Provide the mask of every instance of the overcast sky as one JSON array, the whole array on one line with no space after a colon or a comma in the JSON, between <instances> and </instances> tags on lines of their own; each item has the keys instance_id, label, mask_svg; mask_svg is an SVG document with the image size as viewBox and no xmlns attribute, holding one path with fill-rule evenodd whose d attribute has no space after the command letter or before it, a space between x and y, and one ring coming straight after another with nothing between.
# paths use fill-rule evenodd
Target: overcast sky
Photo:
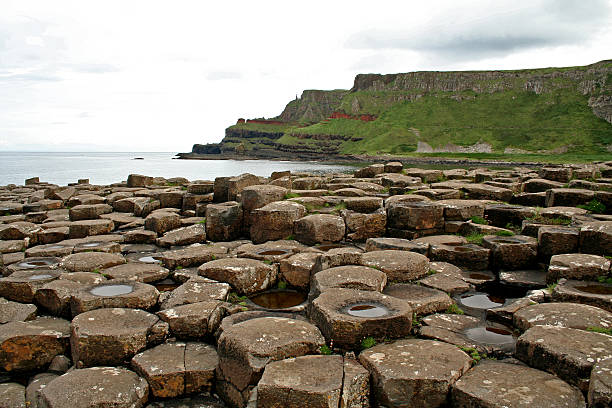
<instances>
[{"instance_id":1,"label":"overcast sky","mask_svg":"<svg viewBox=\"0 0 612 408\"><path fill-rule=\"evenodd\" d=\"M356 73L390 73L429 70L513 69L558 66L584 65L612 58L612 0L515 0L511 1L435 0L426 2L396 1L229 1L225 2L132 0L0 0L0 150L69 151L189 151L194 143L220 142L226 128L240 117L276 117L288 102L305 89L350 89Z\"/></svg>"}]
</instances>

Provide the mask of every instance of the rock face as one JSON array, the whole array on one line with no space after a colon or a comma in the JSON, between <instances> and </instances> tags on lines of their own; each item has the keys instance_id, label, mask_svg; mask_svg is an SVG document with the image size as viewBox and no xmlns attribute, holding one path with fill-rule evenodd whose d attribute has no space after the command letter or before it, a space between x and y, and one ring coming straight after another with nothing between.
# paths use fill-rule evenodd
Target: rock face
<instances>
[{"instance_id":1,"label":"rock face","mask_svg":"<svg viewBox=\"0 0 612 408\"><path fill-rule=\"evenodd\" d=\"M534 369L518 365L499 362L483 362L462 376L452 387L452 402L455 407L513 407L526 406L546 408L578 407L586 407L582 393L576 388L569 385L553 375Z\"/></svg>"},{"instance_id":2,"label":"rock face","mask_svg":"<svg viewBox=\"0 0 612 408\"><path fill-rule=\"evenodd\" d=\"M381 344L362 352L359 357L360 362L370 371L372 383L373 392L379 404L391 407L421 407L425 408L445 406L450 388L470 367L471 363L470 357L456 347L445 343L428 340L402 340L389 344Z\"/></svg>"},{"instance_id":3,"label":"rock face","mask_svg":"<svg viewBox=\"0 0 612 408\"><path fill-rule=\"evenodd\" d=\"M130 407L140 408L144 406L148 398L149 392L149 387L146 381L135 373L126 369L111 367L94 367L80 370L74 370L59 377L50 382L41 391L42 400L45 407L51 408L70 407L68 406L81 407L95 406Z\"/></svg>"},{"instance_id":4,"label":"rock face","mask_svg":"<svg viewBox=\"0 0 612 408\"><path fill-rule=\"evenodd\" d=\"M341 241L344 237L345 231L345 223L341 217L325 214L320 214L316 215L309 215L294 222L294 231L296 240L307 245L313 245L318 243L333 242Z\"/></svg>"},{"instance_id":5,"label":"rock face","mask_svg":"<svg viewBox=\"0 0 612 408\"><path fill-rule=\"evenodd\" d=\"M242 294L252 294L269 288L276 280L277 274L277 267L260 261L252 259L236 258L228 258L208 262L204 264L198 269L198 273L202 276L222 282L227 282L238 292Z\"/></svg>"}]
</instances>

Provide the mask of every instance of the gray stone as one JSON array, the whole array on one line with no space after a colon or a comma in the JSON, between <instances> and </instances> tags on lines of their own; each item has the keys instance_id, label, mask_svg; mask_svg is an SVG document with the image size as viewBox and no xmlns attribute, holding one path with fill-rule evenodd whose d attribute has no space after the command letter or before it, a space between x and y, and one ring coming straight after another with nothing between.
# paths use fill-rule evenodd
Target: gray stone
<instances>
[{"instance_id":1,"label":"gray stone","mask_svg":"<svg viewBox=\"0 0 612 408\"><path fill-rule=\"evenodd\" d=\"M389 281L400 282L409 282L423 277L429 272L429 261L425 256L412 252L397 250L385 250L381 251L365 252L361 257L361 264L370 267L380 270L386 274Z\"/></svg>"},{"instance_id":2,"label":"gray stone","mask_svg":"<svg viewBox=\"0 0 612 408\"><path fill-rule=\"evenodd\" d=\"M276 282L277 276L277 266L269 265L263 262L251 259L237 258L226 258L212 261L205 263L197 270L200 275L217 281L229 283L238 293L245 294L250 294L265 290L272 286Z\"/></svg>"}]
</instances>

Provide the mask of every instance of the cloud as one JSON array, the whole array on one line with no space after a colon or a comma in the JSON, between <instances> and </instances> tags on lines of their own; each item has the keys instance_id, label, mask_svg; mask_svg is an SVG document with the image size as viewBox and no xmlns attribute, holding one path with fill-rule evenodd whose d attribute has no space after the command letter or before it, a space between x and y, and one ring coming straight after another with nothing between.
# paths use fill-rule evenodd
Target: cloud
<instances>
[{"instance_id":1,"label":"cloud","mask_svg":"<svg viewBox=\"0 0 612 408\"><path fill-rule=\"evenodd\" d=\"M213 71L215 72L211 72L207 75L207 79L216 81L217 80L225 80L240 79L242 78L242 74L238 72L228 71Z\"/></svg>"},{"instance_id":2,"label":"cloud","mask_svg":"<svg viewBox=\"0 0 612 408\"><path fill-rule=\"evenodd\" d=\"M81 64L73 65L72 68L75 72L82 73L88 73L99 74L116 72L120 71L118 67L114 65L102 63L85 63Z\"/></svg>"},{"instance_id":3,"label":"cloud","mask_svg":"<svg viewBox=\"0 0 612 408\"><path fill-rule=\"evenodd\" d=\"M610 1L604 0L591 0L587 2L567 0L541 0L530 3L527 7L518 8L503 7L504 2L496 7L497 12L478 18L473 17L483 13L476 6L455 9L436 17L434 24L429 24L423 28L400 30L363 30L351 35L344 46L348 48L374 50L406 50L419 52L430 58L442 60L459 60L480 59L504 55L518 51L537 48L583 44L598 32L597 27L606 27L611 13ZM490 3L482 3L479 7L488 8Z\"/></svg>"},{"instance_id":4,"label":"cloud","mask_svg":"<svg viewBox=\"0 0 612 408\"><path fill-rule=\"evenodd\" d=\"M44 73L31 72L29 73L21 73L4 75L0 75L0 82L13 82L17 83L22 82L53 82L60 81L63 79L57 75Z\"/></svg>"}]
</instances>

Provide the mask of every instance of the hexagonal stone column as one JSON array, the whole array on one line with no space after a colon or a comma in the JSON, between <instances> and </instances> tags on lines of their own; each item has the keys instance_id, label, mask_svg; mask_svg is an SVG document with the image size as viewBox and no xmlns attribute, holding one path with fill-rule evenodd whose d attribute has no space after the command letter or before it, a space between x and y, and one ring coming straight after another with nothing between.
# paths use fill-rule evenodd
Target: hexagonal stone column
<instances>
[{"instance_id":1,"label":"hexagonal stone column","mask_svg":"<svg viewBox=\"0 0 612 408\"><path fill-rule=\"evenodd\" d=\"M162 344L135 355L131 361L132 368L146 379L150 386L153 396L161 398L175 397L189 393L210 391L214 377L215 368L218 363L218 356L213 346L203 343L171 343Z\"/></svg>"},{"instance_id":2,"label":"hexagonal stone column","mask_svg":"<svg viewBox=\"0 0 612 408\"><path fill-rule=\"evenodd\" d=\"M267 365L261 379L258 384L257 407L262 408L279 407L279 402L283 401L283 408L300 408L304 407L317 408L323 408L338 407L340 403L343 381L343 357L338 355L328 356L319 356L311 355L277 361Z\"/></svg>"},{"instance_id":3,"label":"hexagonal stone column","mask_svg":"<svg viewBox=\"0 0 612 408\"><path fill-rule=\"evenodd\" d=\"M555 282L562 278L580 280L597 280L598 277L607 275L611 267L612 262L602 256L585 254L571 253L565 254L555 255L551 257L546 279L550 283Z\"/></svg>"},{"instance_id":4,"label":"hexagonal stone column","mask_svg":"<svg viewBox=\"0 0 612 408\"><path fill-rule=\"evenodd\" d=\"M420 254L412 252L397 250L370 251L361 255L361 265L371 267L377 269L385 273L389 281L402 282L409 282L426 276L429 270L429 260L424 256Z\"/></svg>"},{"instance_id":5,"label":"hexagonal stone column","mask_svg":"<svg viewBox=\"0 0 612 408\"><path fill-rule=\"evenodd\" d=\"M591 371L595 363L608 359L612 348L612 336L598 333L563 327L545 326L534 326L518 338L516 348L516 357L533 367L551 372L569 383L578 387L583 392L588 392Z\"/></svg>"},{"instance_id":6,"label":"hexagonal stone column","mask_svg":"<svg viewBox=\"0 0 612 408\"><path fill-rule=\"evenodd\" d=\"M490 250L490 267L494 270L516 270L529 268L534 266L537 261L537 256L538 240L532 237L519 235L511 236L496 236L490 235L483 238L482 246Z\"/></svg>"},{"instance_id":7,"label":"hexagonal stone column","mask_svg":"<svg viewBox=\"0 0 612 408\"><path fill-rule=\"evenodd\" d=\"M226 258L207 262L198 268L198 274L221 282L227 282L238 292L242 294L250 294L265 290L276 282L277 274L277 269L275 265L269 265L258 260L242 258Z\"/></svg>"},{"instance_id":8,"label":"hexagonal stone column","mask_svg":"<svg viewBox=\"0 0 612 408\"><path fill-rule=\"evenodd\" d=\"M580 231L580 251L583 253L602 255L608 255L612 253L612 221L602 221L598 222L592 222L583 225Z\"/></svg>"},{"instance_id":9,"label":"hexagonal stone column","mask_svg":"<svg viewBox=\"0 0 612 408\"><path fill-rule=\"evenodd\" d=\"M367 337L372 337L377 340L388 338L399 338L409 334L412 322L412 310L408 302L389 296L383 295L378 292L339 288L330 288L319 295L312 303L310 311L310 317L317 325L327 340L336 346L346 349L358 349L362 340Z\"/></svg>"},{"instance_id":10,"label":"hexagonal stone column","mask_svg":"<svg viewBox=\"0 0 612 408\"><path fill-rule=\"evenodd\" d=\"M210 335L214 334L226 312L224 307L225 303L220 301L211 300L207 301L182 305L160 311L157 314L161 319L169 324L171 333L178 338L185 339L202 339Z\"/></svg>"},{"instance_id":11,"label":"hexagonal stone column","mask_svg":"<svg viewBox=\"0 0 612 408\"><path fill-rule=\"evenodd\" d=\"M261 317L235 324L225 329L219 338L218 343L219 365L216 390L232 406L245 407L253 387L259 381L266 365L270 362L292 357L318 353L321 346L326 343L317 326L298 320L278 317Z\"/></svg>"},{"instance_id":12,"label":"hexagonal stone column","mask_svg":"<svg viewBox=\"0 0 612 408\"><path fill-rule=\"evenodd\" d=\"M69 235L71 239L80 238L84 238L88 236L107 234L113 231L115 227L113 221L106 219L97 219L93 220L84 220L72 222L69 226Z\"/></svg>"},{"instance_id":13,"label":"hexagonal stone column","mask_svg":"<svg viewBox=\"0 0 612 408\"><path fill-rule=\"evenodd\" d=\"M250 236L252 241L257 244L269 241L284 239L293 234L293 230L294 222L302 217L306 214L306 210L304 206L298 203L291 201L280 201L271 203L252 211L250 217L251 222L250 227Z\"/></svg>"},{"instance_id":14,"label":"hexagonal stone column","mask_svg":"<svg viewBox=\"0 0 612 408\"><path fill-rule=\"evenodd\" d=\"M471 358L465 353L453 345L436 341L415 339L397 341L389 344L382 344L363 351L359 356L359 361L370 371L373 390L374 395L378 404L393 408L397 407L432 408L446 406L447 398L450 388L471 366Z\"/></svg>"},{"instance_id":15,"label":"hexagonal stone column","mask_svg":"<svg viewBox=\"0 0 612 408\"><path fill-rule=\"evenodd\" d=\"M331 288L346 288L382 292L387 283L387 277L385 273L370 267L351 265L347 265L326 269L319 272L312 276L309 298L314 299L322 292Z\"/></svg>"},{"instance_id":16,"label":"hexagonal stone column","mask_svg":"<svg viewBox=\"0 0 612 408\"><path fill-rule=\"evenodd\" d=\"M240 204L234 201L230 201L220 204L209 204L206 209L206 222L207 238L212 241L229 241L237 239L241 235L242 231L243 212Z\"/></svg>"},{"instance_id":17,"label":"hexagonal stone column","mask_svg":"<svg viewBox=\"0 0 612 408\"><path fill-rule=\"evenodd\" d=\"M72 407L90 407L94 406L103 407L142 407L146 403L149 393L149 388L146 381L133 372L122 368L108 367L95 367L91 368L73 370L51 381L40 392L44 406L49 408Z\"/></svg>"},{"instance_id":18,"label":"hexagonal stone column","mask_svg":"<svg viewBox=\"0 0 612 408\"><path fill-rule=\"evenodd\" d=\"M180 216L173 212L165 211L161 210L152 213L146 217L144 226L146 230L155 231L158 235L162 235L169 231L173 230L181 226L180 221Z\"/></svg>"},{"instance_id":19,"label":"hexagonal stone column","mask_svg":"<svg viewBox=\"0 0 612 408\"><path fill-rule=\"evenodd\" d=\"M102 252L85 252L65 256L59 266L71 272L91 272L95 270L99 270L126 263L125 258L119 254L106 253Z\"/></svg>"},{"instance_id":20,"label":"hexagonal stone column","mask_svg":"<svg viewBox=\"0 0 612 408\"><path fill-rule=\"evenodd\" d=\"M74 318L71 325L71 336L70 340L73 362L79 367L83 367L99 365L119 365L130 360L135 354L148 346L160 343L168 335L168 324L162 321L156 316L141 310L116 308L105 308L82 313Z\"/></svg>"},{"instance_id":21,"label":"hexagonal stone column","mask_svg":"<svg viewBox=\"0 0 612 408\"><path fill-rule=\"evenodd\" d=\"M519 329L525 331L534 326L551 326L566 327L585 330L590 327L595 327L608 328L612 327L612 313L593 306L575 303L557 302L531 305L524 307L515 312L513 316L513 325Z\"/></svg>"},{"instance_id":22,"label":"hexagonal stone column","mask_svg":"<svg viewBox=\"0 0 612 408\"><path fill-rule=\"evenodd\" d=\"M313 245L318 243L331 242L339 242L344 238L345 230L345 225L344 221L341 217L328 214L312 214L297 220L294 224L294 231L296 240L307 245Z\"/></svg>"},{"instance_id":23,"label":"hexagonal stone column","mask_svg":"<svg viewBox=\"0 0 612 408\"><path fill-rule=\"evenodd\" d=\"M68 345L70 322L63 319L44 317L25 322L10 322L0 326L0 366L6 371L34 371L42 369L52 361L55 356L66 353Z\"/></svg>"},{"instance_id":24,"label":"hexagonal stone column","mask_svg":"<svg viewBox=\"0 0 612 408\"><path fill-rule=\"evenodd\" d=\"M594 365L591 375L587 397L589 407L602 408L612 406L612 359L608 359L600 362Z\"/></svg>"},{"instance_id":25,"label":"hexagonal stone column","mask_svg":"<svg viewBox=\"0 0 612 408\"><path fill-rule=\"evenodd\" d=\"M409 303L412 308L414 313L421 316L438 312L442 312L448 309L455 302L444 292L436 289L430 288L416 284L397 283L386 287L383 294L392 296L404 300Z\"/></svg>"},{"instance_id":26,"label":"hexagonal stone column","mask_svg":"<svg viewBox=\"0 0 612 408\"><path fill-rule=\"evenodd\" d=\"M528 406L536 408L585 408L585 403L581 391L550 374L528 367L500 362L484 361L462 376L452 387L452 399L453 407L465 408L470 407L511 407Z\"/></svg>"},{"instance_id":27,"label":"hexagonal stone column","mask_svg":"<svg viewBox=\"0 0 612 408\"><path fill-rule=\"evenodd\" d=\"M29 303L33 302L36 291L48 283L55 280L59 277L60 272L56 270L35 270L31 271L25 270L15 272L8 277L0 278L0 296L10 300L25 303Z\"/></svg>"},{"instance_id":28,"label":"hexagonal stone column","mask_svg":"<svg viewBox=\"0 0 612 408\"><path fill-rule=\"evenodd\" d=\"M106 308L128 308L149 310L157 304L159 293L154 286L143 283L124 280L108 280L101 283L85 286L73 293L70 304L73 316L95 309Z\"/></svg>"}]
</instances>

